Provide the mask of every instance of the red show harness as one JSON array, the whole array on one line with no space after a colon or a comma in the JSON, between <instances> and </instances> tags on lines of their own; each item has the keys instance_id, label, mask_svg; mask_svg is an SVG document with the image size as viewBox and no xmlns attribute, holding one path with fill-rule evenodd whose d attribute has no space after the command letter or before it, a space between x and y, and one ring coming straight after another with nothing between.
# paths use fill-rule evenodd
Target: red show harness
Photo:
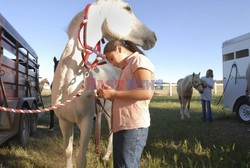
<instances>
[{"instance_id":1,"label":"red show harness","mask_svg":"<svg viewBox=\"0 0 250 168\"><path fill-rule=\"evenodd\" d=\"M87 44L87 30L88 16L88 12L91 5L92 4L88 4L85 8L84 13L84 18L80 25L78 32L78 39L83 49L81 53L83 62L84 62L84 67L89 70L91 70L95 68L99 65L107 64L105 63L107 62L102 60L105 59L106 58L104 54L101 53L101 40L104 44L104 39L99 40L95 47L92 47ZM88 61L89 57L92 53L95 53L97 55L95 60L89 65ZM82 29L83 28L84 28L83 37L83 43L81 40L80 35L81 35L80 33ZM98 58L102 58L101 62Z\"/></svg>"},{"instance_id":2,"label":"red show harness","mask_svg":"<svg viewBox=\"0 0 250 168\"><path fill-rule=\"evenodd\" d=\"M87 30L88 14L89 8L91 5L92 4L88 4L85 8L84 13L84 18L80 25L78 32L78 39L83 49L81 53L84 65L85 68L89 71L95 68L99 65L107 64L105 63L107 62L103 60L107 57L105 55L101 53L101 46L100 42L102 41L104 42L103 38L99 41L98 42L95 47L92 47L88 45L86 41L87 37ZM82 86L80 90L77 93L77 94L63 102L54 106L42 109L27 110L25 109L14 109L1 106L0 107L0 111L3 111L17 113L35 113L48 112L51 110L57 109L62 107L69 103L70 103L75 99L80 96L85 89L85 86ZM94 53L97 55L95 60L89 65L88 60L90 55L92 54ZM82 28L84 28L83 37L83 44L80 38L80 33ZM102 60L97 59L99 58L102 58ZM86 73L85 76L86 77L87 77Z\"/></svg>"}]
</instances>

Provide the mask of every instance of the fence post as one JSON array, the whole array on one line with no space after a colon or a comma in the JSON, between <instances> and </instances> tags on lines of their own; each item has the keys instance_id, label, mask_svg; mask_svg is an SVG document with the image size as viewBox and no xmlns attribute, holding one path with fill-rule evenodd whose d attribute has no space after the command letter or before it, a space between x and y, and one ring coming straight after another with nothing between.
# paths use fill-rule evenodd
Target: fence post
<instances>
[{"instance_id":1,"label":"fence post","mask_svg":"<svg viewBox=\"0 0 250 168\"><path fill-rule=\"evenodd\" d=\"M214 86L214 94L217 94L217 83L215 81Z\"/></svg>"},{"instance_id":2,"label":"fence post","mask_svg":"<svg viewBox=\"0 0 250 168\"><path fill-rule=\"evenodd\" d=\"M172 83L170 81L169 86L169 95L172 96Z\"/></svg>"}]
</instances>

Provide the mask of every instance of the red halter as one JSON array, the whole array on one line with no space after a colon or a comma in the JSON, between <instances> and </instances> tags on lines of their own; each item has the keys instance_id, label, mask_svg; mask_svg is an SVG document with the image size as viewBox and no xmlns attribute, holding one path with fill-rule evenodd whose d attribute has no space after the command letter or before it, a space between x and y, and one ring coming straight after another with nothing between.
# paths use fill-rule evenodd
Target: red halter
<instances>
[{"instance_id":1,"label":"red halter","mask_svg":"<svg viewBox=\"0 0 250 168\"><path fill-rule=\"evenodd\" d=\"M99 40L95 47L92 47L88 45L86 41L87 37L87 28L88 16L89 6L90 8L91 4L89 4L85 7L84 12L84 18L80 25L78 32L78 39L81 45L85 51L83 49L81 53L84 64L84 67L89 70L92 69L96 68L99 64L100 65L106 64L106 61L102 61L107 57L105 55L101 53L101 40L104 44L104 39ZM89 56L93 53L97 54L96 55L96 58L89 66L88 62ZM83 27L84 27L83 40L83 44L80 38L80 32ZM102 58L102 60L98 60L98 57Z\"/></svg>"}]
</instances>

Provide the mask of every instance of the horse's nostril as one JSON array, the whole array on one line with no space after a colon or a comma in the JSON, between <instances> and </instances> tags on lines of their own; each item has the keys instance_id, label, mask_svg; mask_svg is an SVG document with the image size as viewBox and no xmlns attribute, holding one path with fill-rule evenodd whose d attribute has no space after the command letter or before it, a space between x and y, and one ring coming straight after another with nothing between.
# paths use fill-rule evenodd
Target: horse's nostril
<instances>
[{"instance_id":1,"label":"horse's nostril","mask_svg":"<svg viewBox=\"0 0 250 168\"><path fill-rule=\"evenodd\" d=\"M204 93L202 92L204 91L200 91L200 94Z\"/></svg>"}]
</instances>

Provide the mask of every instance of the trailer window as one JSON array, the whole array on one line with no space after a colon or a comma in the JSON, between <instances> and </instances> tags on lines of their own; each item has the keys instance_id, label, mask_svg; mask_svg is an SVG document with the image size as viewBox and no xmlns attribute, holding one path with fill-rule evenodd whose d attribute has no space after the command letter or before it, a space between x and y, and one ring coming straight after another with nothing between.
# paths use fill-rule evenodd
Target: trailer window
<instances>
[{"instance_id":1,"label":"trailer window","mask_svg":"<svg viewBox=\"0 0 250 168\"><path fill-rule=\"evenodd\" d=\"M223 55L223 61L233 60L234 58L234 53L230 53Z\"/></svg>"},{"instance_id":2,"label":"trailer window","mask_svg":"<svg viewBox=\"0 0 250 168\"><path fill-rule=\"evenodd\" d=\"M16 55L15 55L7 50L3 48L3 55L13 60L14 59L16 59Z\"/></svg>"},{"instance_id":3,"label":"trailer window","mask_svg":"<svg viewBox=\"0 0 250 168\"><path fill-rule=\"evenodd\" d=\"M244 50L237 51L236 54L236 59L245 57L249 56L249 50L248 49L244 49Z\"/></svg>"}]
</instances>

